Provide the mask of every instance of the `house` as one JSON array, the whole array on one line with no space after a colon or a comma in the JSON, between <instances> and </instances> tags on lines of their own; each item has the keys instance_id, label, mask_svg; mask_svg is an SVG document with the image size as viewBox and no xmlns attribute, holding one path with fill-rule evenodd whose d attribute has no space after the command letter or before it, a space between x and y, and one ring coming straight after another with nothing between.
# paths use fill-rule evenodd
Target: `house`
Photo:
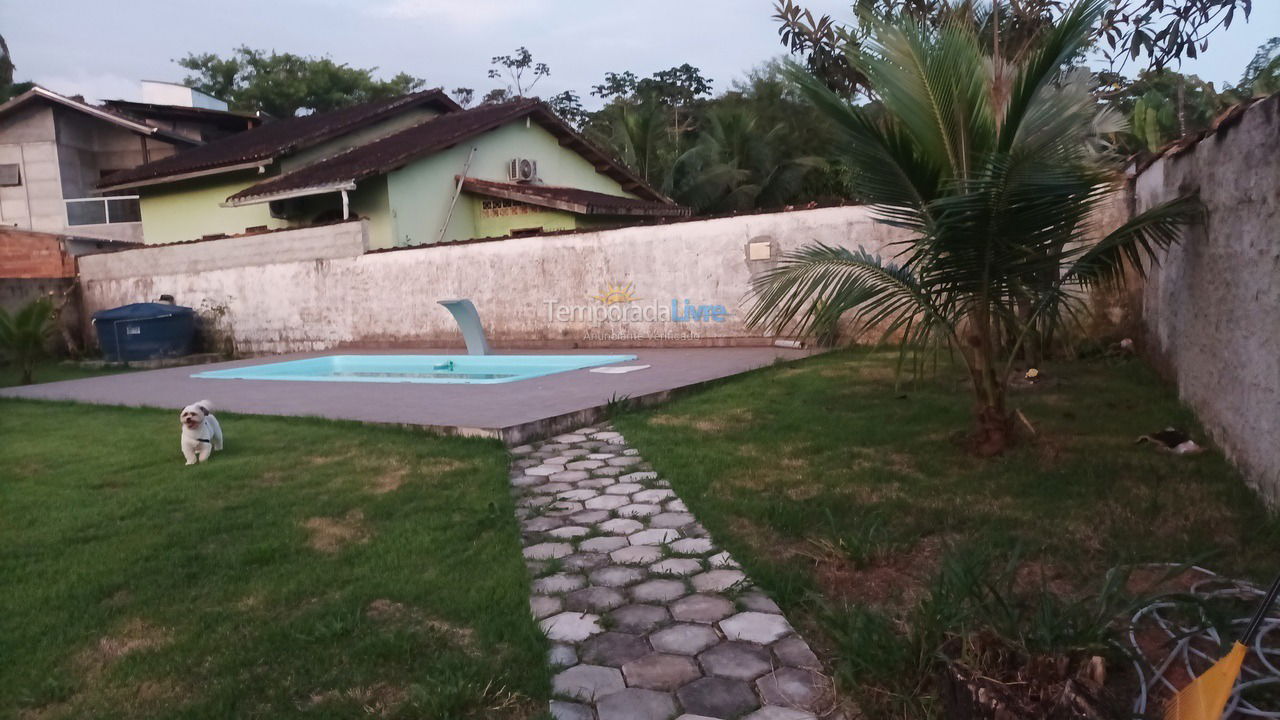
<instances>
[{"instance_id":1,"label":"house","mask_svg":"<svg viewBox=\"0 0 1280 720\"><path fill-rule=\"evenodd\" d=\"M371 249L622 224L646 218L683 216L690 213L652 188L608 154L584 139L540 101L522 100L463 109L437 89L330 112L281 120L113 175L100 186L104 192L126 191L139 194L145 241L150 244L311 225L357 216L369 220Z\"/></svg>"},{"instance_id":2,"label":"house","mask_svg":"<svg viewBox=\"0 0 1280 720\"><path fill-rule=\"evenodd\" d=\"M136 195L114 193L104 198L96 192L102 177L203 144L207 139L242 130L259 120L209 109L175 108L171 112L186 113L191 117L159 119L163 109L156 105L152 114L127 112L123 106L97 106L38 86L0 105L0 225L31 231L127 241L141 241L142 227Z\"/></svg>"}]
</instances>

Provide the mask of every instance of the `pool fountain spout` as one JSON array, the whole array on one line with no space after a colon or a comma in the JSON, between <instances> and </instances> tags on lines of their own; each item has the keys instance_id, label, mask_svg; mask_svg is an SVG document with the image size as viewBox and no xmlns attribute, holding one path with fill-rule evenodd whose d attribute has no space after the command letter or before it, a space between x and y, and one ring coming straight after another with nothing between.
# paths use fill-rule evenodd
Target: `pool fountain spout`
<instances>
[{"instance_id":1,"label":"pool fountain spout","mask_svg":"<svg viewBox=\"0 0 1280 720\"><path fill-rule=\"evenodd\" d=\"M476 308L469 299L453 299L437 301L452 314L463 336L469 355L490 355L490 349Z\"/></svg>"}]
</instances>

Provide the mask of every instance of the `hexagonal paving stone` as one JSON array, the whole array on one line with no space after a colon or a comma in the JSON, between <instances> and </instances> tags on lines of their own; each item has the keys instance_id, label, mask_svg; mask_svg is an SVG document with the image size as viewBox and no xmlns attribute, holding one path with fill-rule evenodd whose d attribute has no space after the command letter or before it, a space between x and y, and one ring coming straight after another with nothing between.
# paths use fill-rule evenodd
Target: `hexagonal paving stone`
<instances>
[{"instance_id":1,"label":"hexagonal paving stone","mask_svg":"<svg viewBox=\"0 0 1280 720\"><path fill-rule=\"evenodd\" d=\"M544 514L551 516L565 516L573 514L584 509L583 503L572 501L558 500L549 505Z\"/></svg>"},{"instance_id":2,"label":"hexagonal paving stone","mask_svg":"<svg viewBox=\"0 0 1280 720\"><path fill-rule=\"evenodd\" d=\"M542 496L536 495L522 498L517 502L517 506L523 508L540 507L551 504L554 500L551 496Z\"/></svg>"},{"instance_id":3,"label":"hexagonal paving stone","mask_svg":"<svg viewBox=\"0 0 1280 720\"><path fill-rule=\"evenodd\" d=\"M524 474L531 476L540 476L544 477L549 476L555 473L563 471L563 466L540 465L525 469Z\"/></svg>"},{"instance_id":4,"label":"hexagonal paving stone","mask_svg":"<svg viewBox=\"0 0 1280 720\"><path fill-rule=\"evenodd\" d=\"M736 717L757 708L759 704L753 691L745 682L715 676L701 678L679 689L676 694L684 708L687 712L721 718Z\"/></svg>"},{"instance_id":5,"label":"hexagonal paving stone","mask_svg":"<svg viewBox=\"0 0 1280 720\"><path fill-rule=\"evenodd\" d=\"M652 653L624 664L621 668L628 686L657 690L674 690L700 677L701 673L696 663L690 657L679 655L660 653Z\"/></svg>"},{"instance_id":6,"label":"hexagonal paving stone","mask_svg":"<svg viewBox=\"0 0 1280 720\"><path fill-rule=\"evenodd\" d=\"M567 470L590 470L604 466L603 462L599 460L586 459L588 460L580 460L567 463L566 466Z\"/></svg>"},{"instance_id":7,"label":"hexagonal paving stone","mask_svg":"<svg viewBox=\"0 0 1280 720\"><path fill-rule=\"evenodd\" d=\"M617 467L607 466L591 471L593 475L605 477L608 476L618 476L624 473L625 468Z\"/></svg>"},{"instance_id":8,"label":"hexagonal paving stone","mask_svg":"<svg viewBox=\"0 0 1280 720\"><path fill-rule=\"evenodd\" d=\"M625 518L614 518L599 524L599 529L607 533L619 535L628 535L639 531L644 528L644 524L636 520Z\"/></svg>"},{"instance_id":9,"label":"hexagonal paving stone","mask_svg":"<svg viewBox=\"0 0 1280 720\"><path fill-rule=\"evenodd\" d=\"M697 591L709 593L716 592L722 592L746 581L746 575L740 571L723 569L725 570L714 570L692 577L691 582Z\"/></svg>"},{"instance_id":10,"label":"hexagonal paving stone","mask_svg":"<svg viewBox=\"0 0 1280 720\"><path fill-rule=\"evenodd\" d=\"M709 556L708 561L711 567L717 569L736 569L740 568L739 564L725 551Z\"/></svg>"},{"instance_id":11,"label":"hexagonal paving stone","mask_svg":"<svg viewBox=\"0 0 1280 720\"><path fill-rule=\"evenodd\" d=\"M711 552L715 549L712 543L708 538L695 538L689 537L673 542L670 547L672 551L679 554L696 555L706 554Z\"/></svg>"},{"instance_id":12,"label":"hexagonal paving stone","mask_svg":"<svg viewBox=\"0 0 1280 720\"><path fill-rule=\"evenodd\" d=\"M600 720L670 720L678 711L673 697L670 693L637 688L628 688L606 697L597 704L597 710Z\"/></svg>"},{"instance_id":13,"label":"hexagonal paving stone","mask_svg":"<svg viewBox=\"0 0 1280 720\"><path fill-rule=\"evenodd\" d=\"M632 455L612 458L606 461L607 465L618 467L624 467L634 465L643 461L639 456Z\"/></svg>"},{"instance_id":14,"label":"hexagonal paving stone","mask_svg":"<svg viewBox=\"0 0 1280 720\"><path fill-rule=\"evenodd\" d=\"M535 517L525 521L522 524L522 529L526 532L543 532L557 528L566 524L564 518L544 517Z\"/></svg>"},{"instance_id":15,"label":"hexagonal paving stone","mask_svg":"<svg viewBox=\"0 0 1280 720\"><path fill-rule=\"evenodd\" d=\"M680 537L678 532L670 529L649 529L630 535L627 539L631 545L655 545L669 543Z\"/></svg>"},{"instance_id":16,"label":"hexagonal paving stone","mask_svg":"<svg viewBox=\"0 0 1280 720\"><path fill-rule=\"evenodd\" d=\"M588 528L580 526L566 526L551 530L547 534L553 537L565 539L580 537L589 534L590 530Z\"/></svg>"},{"instance_id":17,"label":"hexagonal paving stone","mask_svg":"<svg viewBox=\"0 0 1280 720\"><path fill-rule=\"evenodd\" d=\"M603 631L599 623L599 616L578 612L564 612L544 619L538 623L544 634L550 639L555 641L576 643Z\"/></svg>"},{"instance_id":18,"label":"hexagonal paving stone","mask_svg":"<svg viewBox=\"0 0 1280 720\"><path fill-rule=\"evenodd\" d=\"M607 460L611 458L617 456L613 453L603 453L598 452L594 453L591 453L587 455L588 458L594 460Z\"/></svg>"},{"instance_id":19,"label":"hexagonal paving stone","mask_svg":"<svg viewBox=\"0 0 1280 720\"><path fill-rule=\"evenodd\" d=\"M589 579L591 584L614 588L633 584L645 578L647 574L642 570L634 567L618 566L609 566L597 570L591 573Z\"/></svg>"},{"instance_id":20,"label":"hexagonal paving stone","mask_svg":"<svg viewBox=\"0 0 1280 720\"><path fill-rule=\"evenodd\" d=\"M567 433L551 438L555 443L572 444L586 441L588 438L583 435L571 433Z\"/></svg>"},{"instance_id":21,"label":"hexagonal paving stone","mask_svg":"<svg viewBox=\"0 0 1280 720\"><path fill-rule=\"evenodd\" d=\"M576 489L567 491L558 494L557 499L573 501L583 501L597 496L601 493L592 489Z\"/></svg>"},{"instance_id":22,"label":"hexagonal paving stone","mask_svg":"<svg viewBox=\"0 0 1280 720\"><path fill-rule=\"evenodd\" d=\"M577 484L579 488L599 489L607 487L615 483L615 479L604 477L594 477L590 479L582 481Z\"/></svg>"},{"instance_id":23,"label":"hexagonal paving stone","mask_svg":"<svg viewBox=\"0 0 1280 720\"><path fill-rule=\"evenodd\" d=\"M594 525L607 519L611 516L608 510L598 510L586 509L569 516L568 520L576 524L583 525Z\"/></svg>"},{"instance_id":24,"label":"hexagonal paving stone","mask_svg":"<svg viewBox=\"0 0 1280 720\"><path fill-rule=\"evenodd\" d=\"M658 627L671 618L666 608L657 605L633 604L616 609L608 615L609 620L613 627L626 632L647 633Z\"/></svg>"},{"instance_id":25,"label":"hexagonal paving stone","mask_svg":"<svg viewBox=\"0 0 1280 720\"><path fill-rule=\"evenodd\" d=\"M806 711L774 705L770 705L760 709L742 718L742 720L817 720L817 716Z\"/></svg>"},{"instance_id":26,"label":"hexagonal paving stone","mask_svg":"<svg viewBox=\"0 0 1280 720\"><path fill-rule=\"evenodd\" d=\"M575 572L589 571L600 567L609 563L609 557L602 553L591 553L589 552L570 555L560 559L560 566L563 570Z\"/></svg>"},{"instance_id":27,"label":"hexagonal paving stone","mask_svg":"<svg viewBox=\"0 0 1280 720\"><path fill-rule=\"evenodd\" d=\"M551 559L563 557L573 552L573 547L570 543L556 542L549 542L532 545L523 549L523 556L527 559Z\"/></svg>"},{"instance_id":28,"label":"hexagonal paving stone","mask_svg":"<svg viewBox=\"0 0 1280 720\"><path fill-rule=\"evenodd\" d=\"M611 486L604 491L608 494L619 495L630 495L644 489L642 485L634 483L620 483Z\"/></svg>"},{"instance_id":29,"label":"hexagonal paving stone","mask_svg":"<svg viewBox=\"0 0 1280 720\"><path fill-rule=\"evenodd\" d=\"M574 489L573 486L567 483L555 482L549 482L532 488L531 492L535 494L552 495L567 491Z\"/></svg>"},{"instance_id":30,"label":"hexagonal paving stone","mask_svg":"<svg viewBox=\"0 0 1280 720\"><path fill-rule=\"evenodd\" d=\"M626 496L610 495L604 495L586 500L584 504L586 508L611 510L629 504L629 500Z\"/></svg>"},{"instance_id":31,"label":"hexagonal paving stone","mask_svg":"<svg viewBox=\"0 0 1280 720\"><path fill-rule=\"evenodd\" d=\"M729 641L719 644L698 656L699 663L707 674L747 681L754 680L774 669L768 652L759 646L750 643Z\"/></svg>"},{"instance_id":32,"label":"hexagonal paving stone","mask_svg":"<svg viewBox=\"0 0 1280 720\"><path fill-rule=\"evenodd\" d=\"M552 474L548 479L553 482L566 483L574 483L590 478L588 471L578 470L564 470L566 471Z\"/></svg>"},{"instance_id":33,"label":"hexagonal paving stone","mask_svg":"<svg viewBox=\"0 0 1280 720\"><path fill-rule=\"evenodd\" d=\"M571 610L586 612L602 612L613 609L626 603L626 598L621 592L613 588L601 587L588 587L568 593L565 598L565 607Z\"/></svg>"},{"instance_id":34,"label":"hexagonal paving stone","mask_svg":"<svg viewBox=\"0 0 1280 720\"><path fill-rule=\"evenodd\" d=\"M521 488L533 486L543 482L547 479L542 476L519 475L511 479L510 482L513 487Z\"/></svg>"},{"instance_id":35,"label":"hexagonal paving stone","mask_svg":"<svg viewBox=\"0 0 1280 720\"><path fill-rule=\"evenodd\" d=\"M781 614L781 610L775 602L760 592L751 592L744 594L738 598L740 605L746 609L754 611L775 614Z\"/></svg>"},{"instance_id":36,"label":"hexagonal paving stone","mask_svg":"<svg viewBox=\"0 0 1280 720\"><path fill-rule=\"evenodd\" d=\"M600 431L594 434L593 439L600 440L621 440L622 436L619 432L608 430Z\"/></svg>"},{"instance_id":37,"label":"hexagonal paving stone","mask_svg":"<svg viewBox=\"0 0 1280 720\"><path fill-rule=\"evenodd\" d=\"M569 667L578 664L578 657L576 652L572 646L561 644L553 644L548 653L548 663L552 668Z\"/></svg>"},{"instance_id":38,"label":"hexagonal paving stone","mask_svg":"<svg viewBox=\"0 0 1280 720\"><path fill-rule=\"evenodd\" d=\"M651 572L662 575L682 576L687 576L699 573L702 569L702 564L697 560L690 558L670 558L654 564L650 567Z\"/></svg>"},{"instance_id":39,"label":"hexagonal paving stone","mask_svg":"<svg viewBox=\"0 0 1280 720\"><path fill-rule=\"evenodd\" d=\"M684 624L673 625L652 634L649 639L656 651L684 655L695 655L720 642L719 636L710 626L701 624Z\"/></svg>"},{"instance_id":40,"label":"hexagonal paving stone","mask_svg":"<svg viewBox=\"0 0 1280 720\"><path fill-rule=\"evenodd\" d=\"M651 564L663 556L660 548L656 546L629 546L610 552L610 558L615 562L625 564ZM626 542L625 538L621 539Z\"/></svg>"},{"instance_id":41,"label":"hexagonal paving stone","mask_svg":"<svg viewBox=\"0 0 1280 720\"><path fill-rule=\"evenodd\" d=\"M667 511L676 512L687 512L688 508L682 500L678 499L674 499L665 504L665 508Z\"/></svg>"},{"instance_id":42,"label":"hexagonal paving stone","mask_svg":"<svg viewBox=\"0 0 1280 720\"><path fill-rule=\"evenodd\" d=\"M589 538L577 544L577 548L582 551L589 552L612 552L618 548L627 547L627 538L613 537Z\"/></svg>"},{"instance_id":43,"label":"hexagonal paving stone","mask_svg":"<svg viewBox=\"0 0 1280 720\"><path fill-rule=\"evenodd\" d=\"M669 602L688 593L685 585L682 581L663 579L654 579L638 584L631 588L632 596L638 602Z\"/></svg>"},{"instance_id":44,"label":"hexagonal paving stone","mask_svg":"<svg viewBox=\"0 0 1280 720\"><path fill-rule=\"evenodd\" d=\"M530 609L531 613L535 619L541 619L550 615L559 612L562 608L563 604L560 597L535 595L530 598Z\"/></svg>"},{"instance_id":45,"label":"hexagonal paving stone","mask_svg":"<svg viewBox=\"0 0 1280 720\"><path fill-rule=\"evenodd\" d=\"M619 632L606 632L586 640L580 647L582 661L589 664L616 667L620 667L626 663L646 655L651 652L644 638L639 635Z\"/></svg>"},{"instance_id":46,"label":"hexagonal paving stone","mask_svg":"<svg viewBox=\"0 0 1280 720\"><path fill-rule=\"evenodd\" d=\"M570 457L562 453L562 454L546 458L544 459L542 464L549 465L564 465L570 461Z\"/></svg>"},{"instance_id":47,"label":"hexagonal paving stone","mask_svg":"<svg viewBox=\"0 0 1280 720\"><path fill-rule=\"evenodd\" d=\"M553 677L553 690L555 694L589 702L597 700L625 688L622 674L617 668L583 664L569 668Z\"/></svg>"},{"instance_id":48,"label":"hexagonal paving stone","mask_svg":"<svg viewBox=\"0 0 1280 720\"><path fill-rule=\"evenodd\" d=\"M817 670L821 670L821 663L804 640L797 636L793 636L781 640L773 644L770 648L781 665Z\"/></svg>"},{"instance_id":49,"label":"hexagonal paving stone","mask_svg":"<svg viewBox=\"0 0 1280 720\"><path fill-rule=\"evenodd\" d=\"M768 644L794 632L786 619L779 615L751 611L738 614L721 621L719 626L728 640L745 640L762 644Z\"/></svg>"},{"instance_id":50,"label":"hexagonal paving stone","mask_svg":"<svg viewBox=\"0 0 1280 720\"><path fill-rule=\"evenodd\" d=\"M550 704L550 712L553 720L594 720L594 715L590 707L582 704L553 700Z\"/></svg>"},{"instance_id":51,"label":"hexagonal paving stone","mask_svg":"<svg viewBox=\"0 0 1280 720\"><path fill-rule=\"evenodd\" d=\"M828 687L825 679L813 671L789 667L784 667L764 676L756 681L756 686L766 705L781 705L809 710L815 709L824 699L827 694Z\"/></svg>"},{"instance_id":52,"label":"hexagonal paving stone","mask_svg":"<svg viewBox=\"0 0 1280 720\"><path fill-rule=\"evenodd\" d=\"M722 597L710 595L695 594L681 599L672 604L670 608L672 615L676 620L705 623L714 623L733 614L735 610L733 603Z\"/></svg>"},{"instance_id":53,"label":"hexagonal paving stone","mask_svg":"<svg viewBox=\"0 0 1280 720\"><path fill-rule=\"evenodd\" d=\"M561 573L557 573L535 580L532 584L533 591L538 594L556 594L568 592L585 586L586 580L582 575Z\"/></svg>"},{"instance_id":54,"label":"hexagonal paving stone","mask_svg":"<svg viewBox=\"0 0 1280 720\"><path fill-rule=\"evenodd\" d=\"M623 482L634 482L636 483L649 481L658 479L658 473L651 471L639 471L619 476L619 480Z\"/></svg>"},{"instance_id":55,"label":"hexagonal paving stone","mask_svg":"<svg viewBox=\"0 0 1280 720\"><path fill-rule=\"evenodd\" d=\"M633 501L644 503L659 503L674 497L674 492L669 489L650 489L634 494Z\"/></svg>"},{"instance_id":56,"label":"hexagonal paving stone","mask_svg":"<svg viewBox=\"0 0 1280 720\"><path fill-rule=\"evenodd\" d=\"M661 511L661 506L650 504L633 503L619 507L616 511L619 516L633 518L641 518L650 517L657 514Z\"/></svg>"},{"instance_id":57,"label":"hexagonal paving stone","mask_svg":"<svg viewBox=\"0 0 1280 720\"><path fill-rule=\"evenodd\" d=\"M664 512L654 515L649 519L649 523L652 527L663 528L679 528L688 525L694 521L694 516L688 513L680 513Z\"/></svg>"}]
</instances>

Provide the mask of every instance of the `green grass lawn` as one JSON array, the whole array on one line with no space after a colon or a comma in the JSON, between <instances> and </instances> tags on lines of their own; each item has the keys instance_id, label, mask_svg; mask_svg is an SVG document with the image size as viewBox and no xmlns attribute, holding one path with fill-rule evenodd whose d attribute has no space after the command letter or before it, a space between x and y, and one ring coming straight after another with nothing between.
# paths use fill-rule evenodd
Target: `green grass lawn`
<instances>
[{"instance_id":1,"label":"green grass lawn","mask_svg":"<svg viewBox=\"0 0 1280 720\"><path fill-rule=\"evenodd\" d=\"M128 372L128 368L119 367L101 368L89 368L71 364L64 364L56 359L39 363L34 372L34 383L42 383L76 379ZM17 368L11 365L0 365L0 388L15 386L20 383L21 375Z\"/></svg>"},{"instance_id":2,"label":"green grass lawn","mask_svg":"<svg viewBox=\"0 0 1280 720\"><path fill-rule=\"evenodd\" d=\"M1133 444L1137 436L1173 425L1200 432L1193 417L1168 388L1137 360L1053 364L1048 383L1015 392L1012 403L1023 411L1041 435L999 458L984 461L966 454L956 436L969 427L970 395L959 373L945 369L924 382L897 384L892 355L845 351L762 370L650 411L624 414L616 422L712 532L779 601L822 652L843 689L875 717L937 714L928 678L902 677L928 665L928 658L906 657L933 649L905 647L901 658L885 652L912 622L937 622L938 608L923 601L939 583L940 568L974 555L998 565L1015 558L1017 587L1047 590L1062 598L1084 598L1098 590L1108 569L1121 564L1196 561L1220 572L1266 582L1275 574L1280 550L1280 526L1218 452L1181 458Z\"/></svg>"},{"instance_id":3,"label":"green grass lawn","mask_svg":"<svg viewBox=\"0 0 1280 720\"><path fill-rule=\"evenodd\" d=\"M408 430L305 419L220 414L228 447L203 466L185 467L178 446L177 412L0 400L0 658L0 716L25 718L356 718L517 718L541 713L548 693L544 639L528 615L526 578L507 483L507 455L497 442L435 437Z\"/></svg>"}]
</instances>

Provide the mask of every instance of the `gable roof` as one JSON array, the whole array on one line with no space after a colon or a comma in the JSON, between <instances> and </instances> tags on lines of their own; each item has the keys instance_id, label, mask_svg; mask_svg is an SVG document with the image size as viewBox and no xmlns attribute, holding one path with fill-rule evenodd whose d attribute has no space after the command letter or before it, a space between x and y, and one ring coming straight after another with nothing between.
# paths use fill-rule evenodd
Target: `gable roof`
<instances>
[{"instance_id":1,"label":"gable roof","mask_svg":"<svg viewBox=\"0 0 1280 720\"><path fill-rule=\"evenodd\" d=\"M585 139L564 122L546 104L534 99L523 99L505 103L479 106L471 109L439 116L383 138L254 185L227 198L228 205L242 205L303 193L311 188L317 190L347 187L360 180L383 174L516 120L527 117L557 137L561 146L571 149L591 161L597 171L619 182L625 190L655 202L673 204L671 200L650 186L607 153Z\"/></svg>"},{"instance_id":2,"label":"gable roof","mask_svg":"<svg viewBox=\"0 0 1280 720\"><path fill-rule=\"evenodd\" d=\"M38 85L0 105L0 116L10 113L32 102L45 101L71 109L138 134L186 146L200 144L196 140L150 125L105 107L94 106L78 99L65 96Z\"/></svg>"},{"instance_id":3,"label":"gable roof","mask_svg":"<svg viewBox=\"0 0 1280 720\"><path fill-rule=\"evenodd\" d=\"M587 215L667 217L683 217L691 214L690 208L664 202L624 197L570 187L496 182L467 177L462 179L462 189L467 192Z\"/></svg>"},{"instance_id":4,"label":"gable roof","mask_svg":"<svg viewBox=\"0 0 1280 720\"><path fill-rule=\"evenodd\" d=\"M437 88L407 95L371 102L336 110L274 121L180 153L113 174L99 184L99 189L116 189L154 184L197 175L228 171L254 165L268 164L276 158L326 141L380 121L410 107L433 106L446 114L460 109L441 89Z\"/></svg>"}]
</instances>

